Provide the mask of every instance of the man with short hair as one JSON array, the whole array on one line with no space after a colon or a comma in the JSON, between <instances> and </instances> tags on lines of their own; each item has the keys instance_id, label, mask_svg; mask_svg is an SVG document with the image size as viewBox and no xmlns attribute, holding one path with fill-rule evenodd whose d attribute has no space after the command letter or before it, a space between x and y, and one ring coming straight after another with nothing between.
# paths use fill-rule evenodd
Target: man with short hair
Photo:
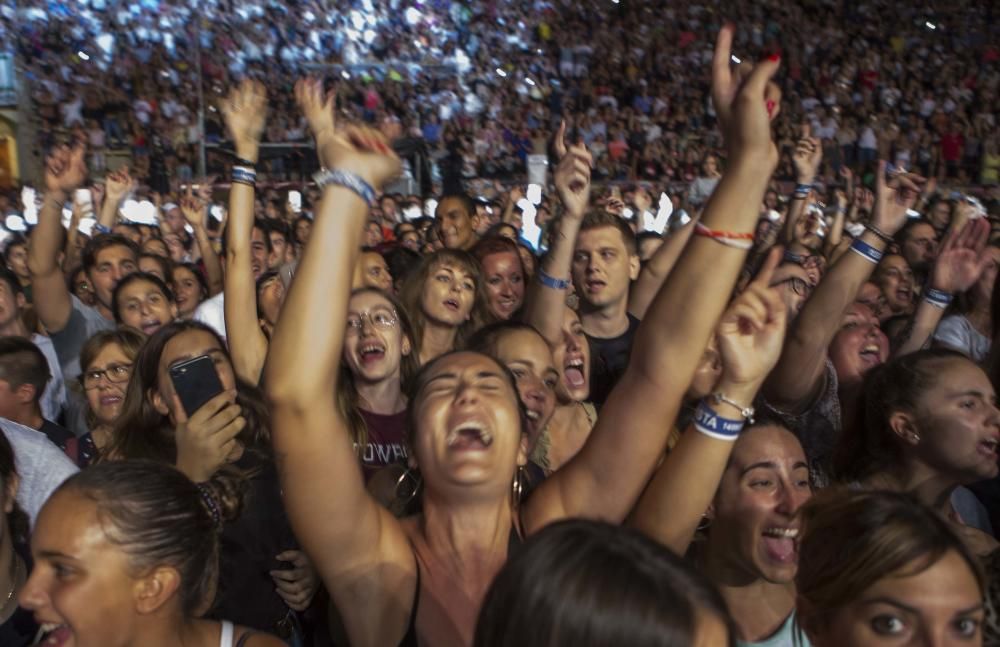
<instances>
[{"instance_id":1,"label":"man with short hair","mask_svg":"<svg viewBox=\"0 0 1000 647\"><path fill-rule=\"evenodd\" d=\"M936 257L938 240L937 233L933 226L927 221L921 219L911 221L897 234L896 238L900 248L900 253L913 270L920 280L925 278L930 270Z\"/></svg>"},{"instance_id":2,"label":"man with short hair","mask_svg":"<svg viewBox=\"0 0 1000 647\"><path fill-rule=\"evenodd\" d=\"M26 338L17 336L0 337L0 417L8 419L42 433L63 450L67 452L67 445L74 440L73 433L43 416L40 404L40 399L50 378L47 361L41 350Z\"/></svg>"},{"instance_id":3,"label":"man with short hair","mask_svg":"<svg viewBox=\"0 0 1000 647\"><path fill-rule=\"evenodd\" d=\"M445 248L450 249L470 250L478 240L476 232L479 222L475 203L469 196L462 194L450 194L442 197L437 206L435 213L435 227L439 237Z\"/></svg>"}]
</instances>

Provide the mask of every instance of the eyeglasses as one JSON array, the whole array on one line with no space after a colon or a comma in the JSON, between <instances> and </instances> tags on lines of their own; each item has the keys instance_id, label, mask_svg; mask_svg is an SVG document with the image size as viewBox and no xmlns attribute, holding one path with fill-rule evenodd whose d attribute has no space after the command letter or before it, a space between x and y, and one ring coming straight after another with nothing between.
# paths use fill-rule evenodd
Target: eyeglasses
<instances>
[{"instance_id":1,"label":"eyeglasses","mask_svg":"<svg viewBox=\"0 0 1000 647\"><path fill-rule=\"evenodd\" d=\"M389 330L395 327L398 321L397 315L394 310L378 310L371 312L364 312L358 315L352 315L347 318L347 334L359 334L361 331L366 318L370 325L379 330Z\"/></svg>"},{"instance_id":2,"label":"eyeglasses","mask_svg":"<svg viewBox=\"0 0 1000 647\"><path fill-rule=\"evenodd\" d=\"M772 284L772 287L776 287L790 282L793 290L797 295L806 297L811 293L812 287L808 282L801 278L797 277L790 277Z\"/></svg>"},{"instance_id":3,"label":"eyeglasses","mask_svg":"<svg viewBox=\"0 0 1000 647\"><path fill-rule=\"evenodd\" d=\"M132 364L113 364L104 369L97 369L88 371L83 374L83 385L86 390L91 390L96 388L100 385L102 378L106 378L109 383L117 384L128 381L131 373Z\"/></svg>"}]
</instances>

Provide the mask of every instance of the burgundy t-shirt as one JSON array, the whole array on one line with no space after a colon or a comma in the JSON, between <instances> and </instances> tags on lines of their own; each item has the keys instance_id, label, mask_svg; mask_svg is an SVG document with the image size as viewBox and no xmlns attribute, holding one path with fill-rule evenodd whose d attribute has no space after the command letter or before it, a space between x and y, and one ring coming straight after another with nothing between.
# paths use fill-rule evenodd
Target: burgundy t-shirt
<instances>
[{"instance_id":1,"label":"burgundy t-shirt","mask_svg":"<svg viewBox=\"0 0 1000 647\"><path fill-rule=\"evenodd\" d=\"M366 482L380 469L386 466L404 461L407 456L405 441L406 415L405 411L396 414L384 415L374 413L358 409L367 427L367 443L361 454L363 471Z\"/></svg>"}]
</instances>

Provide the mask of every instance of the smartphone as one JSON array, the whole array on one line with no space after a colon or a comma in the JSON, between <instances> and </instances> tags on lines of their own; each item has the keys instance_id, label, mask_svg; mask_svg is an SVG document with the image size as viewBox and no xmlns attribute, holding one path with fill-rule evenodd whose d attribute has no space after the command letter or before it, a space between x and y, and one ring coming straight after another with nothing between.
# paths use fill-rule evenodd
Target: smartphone
<instances>
[{"instance_id":1,"label":"smartphone","mask_svg":"<svg viewBox=\"0 0 1000 647\"><path fill-rule=\"evenodd\" d=\"M207 402L223 391L222 385L215 367L213 359L208 355L203 355L176 364L169 369L170 377L176 392L186 413L190 417Z\"/></svg>"},{"instance_id":2,"label":"smartphone","mask_svg":"<svg viewBox=\"0 0 1000 647\"><path fill-rule=\"evenodd\" d=\"M288 192L288 201L291 206L294 213L300 213L302 201L301 192L293 190Z\"/></svg>"}]
</instances>

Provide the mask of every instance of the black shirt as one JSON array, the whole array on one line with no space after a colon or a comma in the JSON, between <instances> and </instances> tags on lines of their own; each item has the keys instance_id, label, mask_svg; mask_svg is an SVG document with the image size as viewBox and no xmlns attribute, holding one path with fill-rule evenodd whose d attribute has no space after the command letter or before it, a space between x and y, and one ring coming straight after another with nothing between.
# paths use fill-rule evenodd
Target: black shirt
<instances>
[{"instance_id":1,"label":"black shirt","mask_svg":"<svg viewBox=\"0 0 1000 647\"><path fill-rule=\"evenodd\" d=\"M599 410L603 405L611 391L624 373L627 367L634 339L640 320L628 313L628 328L623 334L613 338L600 338L587 335L591 353L591 374L590 399Z\"/></svg>"}]
</instances>

